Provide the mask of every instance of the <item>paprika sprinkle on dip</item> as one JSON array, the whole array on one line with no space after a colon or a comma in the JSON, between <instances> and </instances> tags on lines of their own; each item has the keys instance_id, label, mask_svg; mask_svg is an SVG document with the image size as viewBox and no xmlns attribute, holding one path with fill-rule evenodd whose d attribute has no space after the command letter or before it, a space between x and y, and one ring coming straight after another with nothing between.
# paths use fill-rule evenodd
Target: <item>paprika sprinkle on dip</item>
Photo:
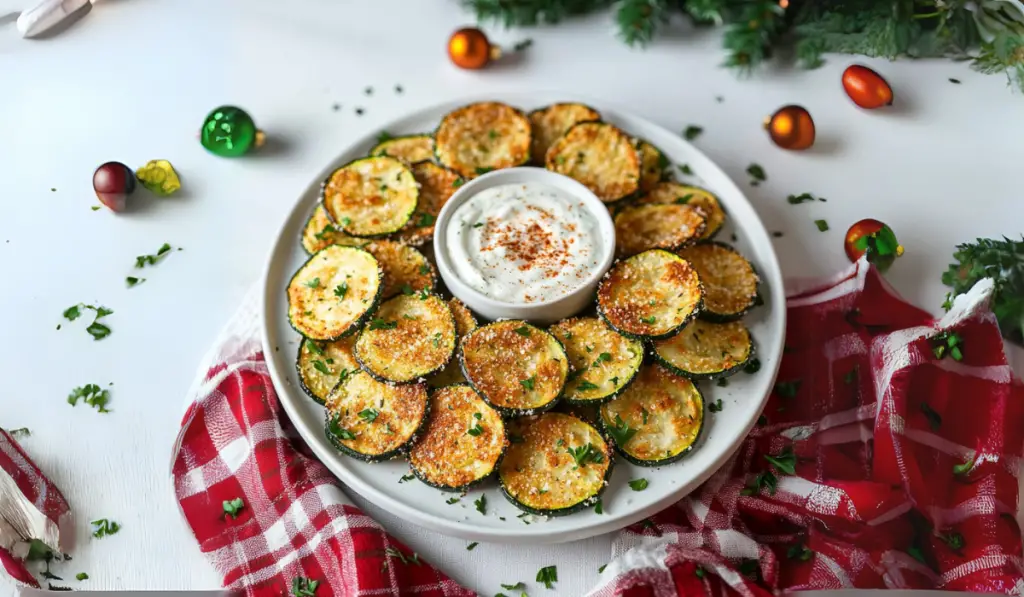
<instances>
[{"instance_id":1,"label":"paprika sprinkle on dip","mask_svg":"<svg viewBox=\"0 0 1024 597\"><path fill-rule=\"evenodd\" d=\"M537 303L556 299L566 295L584 284L599 267L604 251L597 220L583 202L551 186L534 183L521 183L497 186L482 190L457 208L446 231L446 240L452 268L459 279L485 296L505 303Z\"/></svg>"}]
</instances>

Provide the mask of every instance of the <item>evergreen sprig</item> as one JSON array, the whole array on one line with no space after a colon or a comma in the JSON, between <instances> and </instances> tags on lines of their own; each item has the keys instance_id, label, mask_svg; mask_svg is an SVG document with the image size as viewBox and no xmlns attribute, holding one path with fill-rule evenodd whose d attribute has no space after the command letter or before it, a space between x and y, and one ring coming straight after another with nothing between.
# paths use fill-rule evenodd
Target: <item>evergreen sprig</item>
<instances>
[{"instance_id":1,"label":"evergreen sprig","mask_svg":"<svg viewBox=\"0 0 1024 597\"><path fill-rule=\"evenodd\" d=\"M1012 240L1004 236L1003 240L979 239L974 243L966 243L957 246L952 258L956 260L942 276L943 284L952 288L943 306L948 310L952 305L952 298L968 291L981 279L992 278L995 284L990 307L997 318L1002 335L1012 341L1024 345L1024 235L1020 240Z\"/></svg>"}]
</instances>

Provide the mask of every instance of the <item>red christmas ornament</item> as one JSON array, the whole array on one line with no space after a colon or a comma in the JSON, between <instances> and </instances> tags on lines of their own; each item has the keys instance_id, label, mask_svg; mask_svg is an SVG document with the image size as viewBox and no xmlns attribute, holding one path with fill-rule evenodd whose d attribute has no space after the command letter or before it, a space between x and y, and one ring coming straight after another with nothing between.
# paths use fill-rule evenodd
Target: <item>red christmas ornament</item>
<instances>
[{"instance_id":1,"label":"red christmas ornament","mask_svg":"<svg viewBox=\"0 0 1024 597\"><path fill-rule=\"evenodd\" d=\"M134 172L125 164L118 162L107 162L98 167L94 173L93 180L94 190L100 202L116 213L125 210L128 195L134 192L136 185Z\"/></svg>"},{"instance_id":2,"label":"red christmas ornament","mask_svg":"<svg viewBox=\"0 0 1024 597\"><path fill-rule=\"evenodd\" d=\"M457 30L451 36L448 42L448 54L452 62L457 66L464 69L481 69L493 60L500 58L502 51L500 47L490 43L487 37L480 29L470 27Z\"/></svg>"},{"instance_id":3,"label":"red christmas ornament","mask_svg":"<svg viewBox=\"0 0 1024 597\"><path fill-rule=\"evenodd\" d=\"M902 256L904 252L904 247L900 245L892 229L882 222L874 219L863 219L853 224L848 230L845 237L844 248L849 259L854 262L867 252L868 261L876 265L880 271L885 272L898 257Z\"/></svg>"},{"instance_id":4,"label":"red christmas ornament","mask_svg":"<svg viewBox=\"0 0 1024 597\"><path fill-rule=\"evenodd\" d=\"M891 87L884 78L875 71L863 65L852 65L843 72L842 83L845 91L852 101L861 108L874 109L893 104L893 92Z\"/></svg>"}]
</instances>

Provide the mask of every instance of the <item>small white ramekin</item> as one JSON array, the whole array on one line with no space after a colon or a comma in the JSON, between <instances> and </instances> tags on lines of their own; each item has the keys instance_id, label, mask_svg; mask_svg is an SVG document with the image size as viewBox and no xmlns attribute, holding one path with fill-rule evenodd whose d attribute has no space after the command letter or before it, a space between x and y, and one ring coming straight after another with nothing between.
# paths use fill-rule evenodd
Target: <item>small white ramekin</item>
<instances>
[{"instance_id":1,"label":"small white ramekin","mask_svg":"<svg viewBox=\"0 0 1024 597\"><path fill-rule=\"evenodd\" d=\"M607 208L592 191L573 179L542 168L530 167L517 167L493 171L476 178L460 187L445 204L436 219L433 246L438 270L448 289L472 310L490 320L507 319L520 319L543 324L552 323L580 312L593 300L597 285L614 260L615 234L613 222ZM483 190L501 185L535 183L550 186L582 201L598 223L598 232L602 238L602 253L599 257L599 265L579 287L559 298L531 303L510 303L496 300L481 293L460 280L450 265L451 261L446 245L446 231L453 214L461 204Z\"/></svg>"}]
</instances>

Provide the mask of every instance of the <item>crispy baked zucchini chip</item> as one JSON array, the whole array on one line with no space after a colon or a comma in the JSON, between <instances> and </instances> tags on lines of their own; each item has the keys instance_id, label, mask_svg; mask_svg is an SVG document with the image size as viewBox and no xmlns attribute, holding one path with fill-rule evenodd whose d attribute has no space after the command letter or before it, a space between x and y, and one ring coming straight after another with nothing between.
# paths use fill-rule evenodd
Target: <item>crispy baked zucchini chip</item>
<instances>
[{"instance_id":1,"label":"crispy baked zucchini chip","mask_svg":"<svg viewBox=\"0 0 1024 597\"><path fill-rule=\"evenodd\" d=\"M365 249L377 259L383 274L383 282L382 299L387 299L399 294L411 294L422 291L432 292L436 283L436 273L428 259L418 250L412 246L389 240L377 240L366 245Z\"/></svg>"},{"instance_id":2,"label":"crispy baked zucchini chip","mask_svg":"<svg viewBox=\"0 0 1024 597\"><path fill-rule=\"evenodd\" d=\"M720 231L726 220L726 215L717 197L710 192L699 187L670 182L661 182L639 199L638 204L650 203L690 205L699 209L706 220L706 226L701 237L703 241L711 238Z\"/></svg>"},{"instance_id":3,"label":"crispy baked zucchini chip","mask_svg":"<svg viewBox=\"0 0 1024 597\"><path fill-rule=\"evenodd\" d=\"M392 385L379 382L363 371L355 371L344 377L330 394L327 401L325 435L333 446L347 455L369 462L376 462L392 458L402 453L411 445L426 419L428 411L428 398L425 384Z\"/></svg>"},{"instance_id":4,"label":"crispy baked zucchini chip","mask_svg":"<svg viewBox=\"0 0 1024 597\"><path fill-rule=\"evenodd\" d=\"M332 244L351 246L361 246L366 243L366 239L350 236L334 226L322 205L318 204L313 213L307 221L302 234L301 241L303 247L310 255Z\"/></svg>"},{"instance_id":5,"label":"crispy baked zucchini chip","mask_svg":"<svg viewBox=\"0 0 1024 597\"><path fill-rule=\"evenodd\" d=\"M638 190L641 171L639 154L628 135L613 125L597 122L578 123L550 146L545 163L547 169L566 175L585 185L605 203L611 203L633 195Z\"/></svg>"},{"instance_id":6,"label":"crispy baked zucchini chip","mask_svg":"<svg viewBox=\"0 0 1024 597\"><path fill-rule=\"evenodd\" d=\"M358 370L359 366L353 354L354 335L334 342L323 342L311 340L307 338L300 342L296 365L297 372L302 389L315 401L324 405L330 393L344 375L353 370Z\"/></svg>"},{"instance_id":7,"label":"crispy baked zucchini chip","mask_svg":"<svg viewBox=\"0 0 1024 597\"><path fill-rule=\"evenodd\" d=\"M397 233L396 237L407 244L420 245L432 240L436 219L443 206L462 183L463 179L455 172L432 162L423 161L410 166L414 176L420 186L418 206L407 226Z\"/></svg>"},{"instance_id":8,"label":"crispy baked zucchini chip","mask_svg":"<svg viewBox=\"0 0 1024 597\"><path fill-rule=\"evenodd\" d=\"M533 140L531 150L532 162L538 165L544 165L547 152L550 146L573 126L581 122L600 121L602 116L595 110L583 104L577 103L557 103L529 112L529 119L531 123Z\"/></svg>"},{"instance_id":9,"label":"crispy baked zucchini chip","mask_svg":"<svg viewBox=\"0 0 1024 597\"><path fill-rule=\"evenodd\" d=\"M690 323L678 334L669 339L658 341L653 344L655 358L663 365L674 372L695 379L711 379L729 376L739 371L751 358L753 351L753 344L749 331L742 322L712 323L699 319Z\"/></svg>"},{"instance_id":10,"label":"crispy baked zucchini chip","mask_svg":"<svg viewBox=\"0 0 1024 597\"><path fill-rule=\"evenodd\" d=\"M666 170L669 166L669 161L659 149L646 141L640 140L637 147L640 153L641 161L640 191L648 191L658 185L666 176Z\"/></svg>"},{"instance_id":11,"label":"crispy baked zucchini chip","mask_svg":"<svg viewBox=\"0 0 1024 597\"><path fill-rule=\"evenodd\" d=\"M611 399L629 385L640 368L644 352L642 343L638 340L628 338L611 329L600 318L582 317L564 320L551 326L549 330L563 344L572 368L563 393L564 398L572 403L598 404Z\"/></svg>"},{"instance_id":12,"label":"crispy baked zucchini chip","mask_svg":"<svg viewBox=\"0 0 1024 597\"><path fill-rule=\"evenodd\" d=\"M487 402L504 415L517 415L532 414L552 407L562 392L568 376L569 364L564 348L553 335L521 320L504 320L477 328L461 341L461 363L465 377Z\"/></svg>"},{"instance_id":13,"label":"crispy baked zucchini chip","mask_svg":"<svg viewBox=\"0 0 1024 597\"><path fill-rule=\"evenodd\" d=\"M507 445L504 423L500 415L483 401L466 383L433 390L430 395L430 413L426 426L409 453L409 460L413 473L426 484L445 491L463 491L490 477L496 470Z\"/></svg>"},{"instance_id":14,"label":"crispy baked zucchini chip","mask_svg":"<svg viewBox=\"0 0 1024 597\"><path fill-rule=\"evenodd\" d=\"M679 251L681 257L691 263L698 273L705 289L704 310L701 316L712 321L723 322L738 320L756 304L759 278L750 263L742 255L726 244L711 241L699 244Z\"/></svg>"},{"instance_id":15,"label":"crispy baked zucchini chip","mask_svg":"<svg viewBox=\"0 0 1024 597\"><path fill-rule=\"evenodd\" d=\"M676 333L701 311L703 292L701 281L695 269L679 256L664 250L649 250L619 262L604 277L599 285L597 305L599 315L615 330L630 337L656 339L667 338Z\"/></svg>"},{"instance_id":16,"label":"crispy baked zucchini chip","mask_svg":"<svg viewBox=\"0 0 1024 597\"><path fill-rule=\"evenodd\" d=\"M419 188L412 173L404 163L392 157L370 157L356 160L334 171L326 180L321 191L322 203L335 225L348 234L355 236L370 237L383 236L400 230L410 219L418 204Z\"/></svg>"},{"instance_id":17,"label":"crispy baked zucchini chip","mask_svg":"<svg viewBox=\"0 0 1024 597\"><path fill-rule=\"evenodd\" d=\"M696 242L705 230L705 218L698 209L686 205L664 204L632 205L624 208L615 215L614 220L616 235L616 248L619 256L627 256L651 249L675 250Z\"/></svg>"},{"instance_id":18,"label":"crispy baked zucchini chip","mask_svg":"<svg viewBox=\"0 0 1024 597\"><path fill-rule=\"evenodd\" d=\"M412 164L426 160L431 160L434 156L434 140L432 136L427 134L403 136L390 138L380 142L370 150L369 154L372 158L385 156L395 158L407 164Z\"/></svg>"},{"instance_id":19,"label":"crispy baked zucchini chip","mask_svg":"<svg viewBox=\"0 0 1024 597\"><path fill-rule=\"evenodd\" d=\"M507 499L518 508L532 514L554 516L566 515L594 504L605 488L612 469L612 452L600 432L588 423L567 414L548 412L535 417L526 417L515 422L516 443L511 443L499 467L499 478L502 490Z\"/></svg>"},{"instance_id":20,"label":"crispy baked zucchini chip","mask_svg":"<svg viewBox=\"0 0 1024 597\"><path fill-rule=\"evenodd\" d=\"M436 155L441 164L450 168L463 177L469 179L493 170L522 165L529 161L531 141L530 121L521 111L506 104L497 102L482 102L468 105L457 109L444 116L435 134Z\"/></svg>"},{"instance_id":21,"label":"crispy baked zucchini chip","mask_svg":"<svg viewBox=\"0 0 1024 597\"><path fill-rule=\"evenodd\" d=\"M384 302L360 333L355 345L354 354L363 369L379 380L397 383L406 383L439 371L450 361L455 349L455 323L451 312L446 303L438 296L423 292L411 295L400 295Z\"/></svg>"},{"instance_id":22,"label":"crispy baked zucchini chip","mask_svg":"<svg viewBox=\"0 0 1024 597\"><path fill-rule=\"evenodd\" d=\"M287 288L289 321L294 329L309 339L333 341L355 332L377 304L383 286L381 270L375 258L363 249L338 245L329 245L309 258L306 262L293 276Z\"/></svg>"},{"instance_id":23,"label":"crispy baked zucchini chip","mask_svg":"<svg viewBox=\"0 0 1024 597\"><path fill-rule=\"evenodd\" d=\"M643 367L635 381L620 396L601 407L602 422L607 432L613 439L619 452L626 460L641 466L659 466L676 461L691 451L699 439L704 423L704 410L703 397L694 383L688 379L674 374L661 366L651 364Z\"/></svg>"},{"instance_id":24,"label":"crispy baked zucchini chip","mask_svg":"<svg viewBox=\"0 0 1024 597\"><path fill-rule=\"evenodd\" d=\"M478 327L478 322L470 310L458 298L453 298L448 301L448 305L454 317L456 332L456 347L460 344L463 338ZM433 388L467 382L457 358L453 358L443 370L431 376L428 380L428 384Z\"/></svg>"}]
</instances>

